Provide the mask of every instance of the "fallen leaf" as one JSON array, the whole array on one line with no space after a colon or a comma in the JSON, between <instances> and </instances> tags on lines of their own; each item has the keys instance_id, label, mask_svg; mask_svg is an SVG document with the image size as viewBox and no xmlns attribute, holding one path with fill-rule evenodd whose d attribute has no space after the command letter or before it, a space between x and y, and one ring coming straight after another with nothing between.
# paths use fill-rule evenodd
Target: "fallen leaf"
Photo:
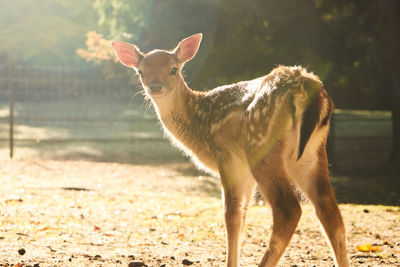
<instances>
[{"instance_id":1,"label":"fallen leaf","mask_svg":"<svg viewBox=\"0 0 400 267\"><path fill-rule=\"evenodd\" d=\"M371 244L367 243L368 244L364 244L356 247L356 248L358 251L367 252L376 252L380 250L379 246L372 246Z\"/></svg>"},{"instance_id":2,"label":"fallen leaf","mask_svg":"<svg viewBox=\"0 0 400 267\"><path fill-rule=\"evenodd\" d=\"M180 239L184 237L184 234L183 233L179 233L178 235L178 239L179 237Z\"/></svg>"},{"instance_id":3,"label":"fallen leaf","mask_svg":"<svg viewBox=\"0 0 400 267\"><path fill-rule=\"evenodd\" d=\"M100 227L96 226L94 226L94 231L100 231L102 229Z\"/></svg>"},{"instance_id":4,"label":"fallen leaf","mask_svg":"<svg viewBox=\"0 0 400 267\"><path fill-rule=\"evenodd\" d=\"M115 235L111 233L103 233L104 236L111 237Z\"/></svg>"}]
</instances>

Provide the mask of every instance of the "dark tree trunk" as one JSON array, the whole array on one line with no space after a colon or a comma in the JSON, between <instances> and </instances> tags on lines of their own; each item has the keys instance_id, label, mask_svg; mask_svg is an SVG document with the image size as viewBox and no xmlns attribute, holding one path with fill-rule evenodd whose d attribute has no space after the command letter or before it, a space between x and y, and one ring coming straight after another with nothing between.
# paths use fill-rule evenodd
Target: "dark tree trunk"
<instances>
[{"instance_id":1,"label":"dark tree trunk","mask_svg":"<svg viewBox=\"0 0 400 267\"><path fill-rule=\"evenodd\" d=\"M379 22L380 46L382 53L386 76L391 86L392 112L393 147L392 156L390 160L389 165L393 170L400 171L400 63L399 59L400 51L400 37L399 33L400 25L399 19L400 13L400 0L379 0Z\"/></svg>"}]
</instances>

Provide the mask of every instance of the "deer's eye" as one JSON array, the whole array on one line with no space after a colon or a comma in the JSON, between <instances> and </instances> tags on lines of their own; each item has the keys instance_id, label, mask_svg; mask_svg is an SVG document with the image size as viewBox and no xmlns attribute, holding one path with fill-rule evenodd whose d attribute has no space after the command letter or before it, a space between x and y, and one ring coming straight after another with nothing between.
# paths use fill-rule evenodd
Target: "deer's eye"
<instances>
[{"instance_id":1,"label":"deer's eye","mask_svg":"<svg viewBox=\"0 0 400 267\"><path fill-rule=\"evenodd\" d=\"M144 73L140 70L138 70L138 74L143 78L144 77Z\"/></svg>"},{"instance_id":2,"label":"deer's eye","mask_svg":"<svg viewBox=\"0 0 400 267\"><path fill-rule=\"evenodd\" d=\"M171 69L170 74L172 75L176 75L176 74L178 71L179 70L175 67Z\"/></svg>"}]
</instances>

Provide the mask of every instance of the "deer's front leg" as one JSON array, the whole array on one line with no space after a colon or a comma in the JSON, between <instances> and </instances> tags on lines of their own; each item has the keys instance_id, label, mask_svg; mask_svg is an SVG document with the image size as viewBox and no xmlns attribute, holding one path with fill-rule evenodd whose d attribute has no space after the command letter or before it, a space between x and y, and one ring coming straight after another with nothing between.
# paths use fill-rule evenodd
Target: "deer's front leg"
<instances>
[{"instance_id":1,"label":"deer's front leg","mask_svg":"<svg viewBox=\"0 0 400 267\"><path fill-rule=\"evenodd\" d=\"M240 233L244 226L247 209L255 183L255 182L245 157L237 155L230 155L229 159L225 159L224 162L219 163L219 170L223 187L223 191L225 214L225 221L227 237L227 267L235 267L239 266L240 242Z\"/></svg>"}]
</instances>

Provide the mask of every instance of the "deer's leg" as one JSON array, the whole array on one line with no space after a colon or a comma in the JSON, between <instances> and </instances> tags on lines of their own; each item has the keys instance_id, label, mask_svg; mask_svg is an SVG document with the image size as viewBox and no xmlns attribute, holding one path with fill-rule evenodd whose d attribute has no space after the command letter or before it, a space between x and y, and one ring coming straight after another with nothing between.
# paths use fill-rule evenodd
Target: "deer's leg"
<instances>
[{"instance_id":1,"label":"deer's leg","mask_svg":"<svg viewBox=\"0 0 400 267\"><path fill-rule=\"evenodd\" d=\"M269 156L262 161L253 169L253 173L261 192L270 204L273 214L273 225L268 248L259 266L267 267L275 266L278 262L289 242L294 232L301 215L301 208L290 183L289 183L286 172L280 159L280 155L276 155L271 157Z\"/></svg>"},{"instance_id":2,"label":"deer's leg","mask_svg":"<svg viewBox=\"0 0 400 267\"><path fill-rule=\"evenodd\" d=\"M219 164L219 168L223 189L225 220L227 239L227 266L231 267L235 267L239 266L240 242L240 233L244 226L247 209L255 183L246 159L247 158L235 155L231 155L228 161Z\"/></svg>"},{"instance_id":3,"label":"deer's leg","mask_svg":"<svg viewBox=\"0 0 400 267\"><path fill-rule=\"evenodd\" d=\"M321 146L317 159L315 159L315 164L308 176L304 177L296 182L307 195L315 207L316 213L323 227L335 256L335 265L341 267L345 267L349 266L348 263L346 248L345 229L342 217L335 198L334 192L329 180L328 161L325 147ZM310 161L304 164L310 165Z\"/></svg>"}]
</instances>

